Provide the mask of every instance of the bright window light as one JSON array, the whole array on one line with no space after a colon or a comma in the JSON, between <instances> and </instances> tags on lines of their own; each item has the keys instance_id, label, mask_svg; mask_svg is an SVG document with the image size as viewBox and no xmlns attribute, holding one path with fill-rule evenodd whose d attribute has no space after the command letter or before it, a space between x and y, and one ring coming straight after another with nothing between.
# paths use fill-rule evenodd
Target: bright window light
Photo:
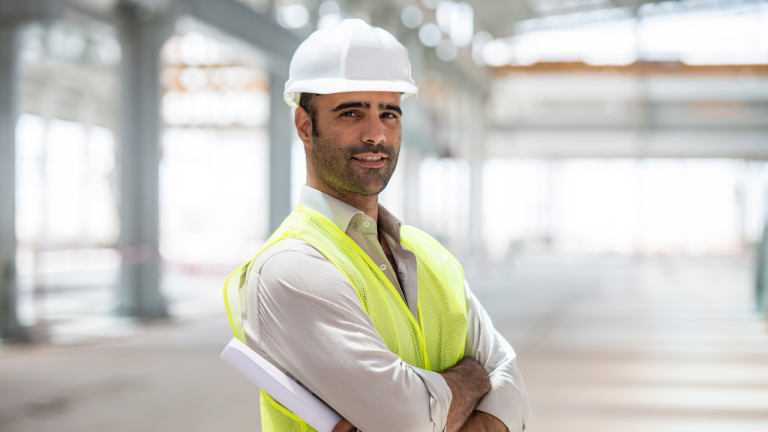
<instances>
[{"instance_id":1,"label":"bright window light","mask_svg":"<svg viewBox=\"0 0 768 432\"><path fill-rule=\"evenodd\" d=\"M163 158L160 169L161 212L160 217L162 237L160 247L163 258L171 263L185 264L229 266L245 259L258 249L268 235L268 136L265 130L253 129L223 129L167 128L162 137ZM249 191L246 197L242 193L244 185L248 185ZM230 210L222 213L222 207Z\"/></svg>"},{"instance_id":2,"label":"bright window light","mask_svg":"<svg viewBox=\"0 0 768 432\"><path fill-rule=\"evenodd\" d=\"M483 236L486 247L492 257L502 260L515 250L546 245L560 251L580 253L657 253L672 254L739 253L742 241L739 202L739 185L743 180L743 161L720 159L705 160L699 159L575 159L556 161L525 159L491 159L484 163L482 172L483 196L482 220L484 229ZM764 177L754 176L751 187L760 195L764 189ZM762 206L756 204L755 208L762 214Z\"/></svg>"},{"instance_id":3,"label":"bright window light","mask_svg":"<svg viewBox=\"0 0 768 432\"><path fill-rule=\"evenodd\" d=\"M194 31L184 34L179 43L179 54L180 58L183 63L191 66L204 65L225 64L230 62L232 58L232 50L229 46L222 44L211 38L206 36L199 32Z\"/></svg>"},{"instance_id":4,"label":"bright window light","mask_svg":"<svg viewBox=\"0 0 768 432\"><path fill-rule=\"evenodd\" d=\"M62 59L72 61L76 61L81 59L85 53L87 46L87 41L85 35L79 27L65 24L54 24L51 28L48 34L48 45L50 53L55 56Z\"/></svg>"},{"instance_id":5,"label":"bright window light","mask_svg":"<svg viewBox=\"0 0 768 432\"><path fill-rule=\"evenodd\" d=\"M47 121L37 116L24 114L19 117L16 129L18 143L17 164L17 233L20 244L47 247L77 247L112 244L117 240L118 224L113 178L115 163L114 135L111 130L101 127L87 127L80 123L55 119Z\"/></svg>"},{"instance_id":6,"label":"bright window light","mask_svg":"<svg viewBox=\"0 0 768 432\"><path fill-rule=\"evenodd\" d=\"M686 63L699 65L710 64L768 64L768 22L768 5L759 10L747 13L736 8L731 11L716 10L698 11L645 17L640 21L639 36L639 48L641 57L650 60L679 60Z\"/></svg>"},{"instance_id":7,"label":"bright window light","mask_svg":"<svg viewBox=\"0 0 768 432\"><path fill-rule=\"evenodd\" d=\"M465 244L469 230L470 186L470 166L465 160L445 158L442 159L427 158L422 161L419 168L419 197L421 221L421 226L440 238L449 240L450 247L455 250Z\"/></svg>"},{"instance_id":8,"label":"bright window light","mask_svg":"<svg viewBox=\"0 0 768 432\"><path fill-rule=\"evenodd\" d=\"M508 42L498 39L497 40L493 40L483 45L482 54L483 62L491 66L502 66L510 62L510 48Z\"/></svg>"},{"instance_id":9,"label":"bright window light","mask_svg":"<svg viewBox=\"0 0 768 432\"><path fill-rule=\"evenodd\" d=\"M569 28L535 31L516 36L511 39L512 58L517 64L528 65L538 62L568 62L583 61L588 64L601 65L620 65L632 63L636 60L634 20L621 20Z\"/></svg>"},{"instance_id":10,"label":"bright window light","mask_svg":"<svg viewBox=\"0 0 768 432\"><path fill-rule=\"evenodd\" d=\"M633 18L625 8L619 8L547 17L523 21L515 25L516 36L506 39L512 50L511 60L513 64L529 65L538 62L563 62L580 61L595 65L625 65L640 59L647 61L680 61L694 65L717 64L768 64L768 5L738 5L721 8L693 9L690 2L666 2L655 5L645 5L639 12L640 19Z\"/></svg>"}]
</instances>

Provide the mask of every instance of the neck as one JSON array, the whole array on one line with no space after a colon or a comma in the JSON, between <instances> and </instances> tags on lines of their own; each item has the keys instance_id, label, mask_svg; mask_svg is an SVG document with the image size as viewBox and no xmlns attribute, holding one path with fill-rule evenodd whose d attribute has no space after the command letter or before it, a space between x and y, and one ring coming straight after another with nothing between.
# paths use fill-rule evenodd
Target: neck
<instances>
[{"instance_id":1,"label":"neck","mask_svg":"<svg viewBox=\"0 0 768 432\"><path fill-rule=\"evenodd\" d=\"M378 223L378 195L366 196L337 190L331 187L321 180L311 178L307 178L307 186L313 188L331 196L361 211Z\"/></svg>"}]
</instances>

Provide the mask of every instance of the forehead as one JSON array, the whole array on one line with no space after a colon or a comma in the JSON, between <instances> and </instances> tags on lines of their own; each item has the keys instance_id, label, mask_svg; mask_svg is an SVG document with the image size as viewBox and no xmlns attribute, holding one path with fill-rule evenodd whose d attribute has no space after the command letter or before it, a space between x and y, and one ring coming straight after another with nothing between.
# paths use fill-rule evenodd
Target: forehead
<instances>
[{"instance_id":1,"label":"forehead","mask_svg":"<svg viewBox=\"0 0 768 432\"><path fill-rule=\"evenodd\" d=\"M318 107L330 109L340 104L348 102L367 102L372 107L376 107L381 104L384 104L400 106L400 93L392 92L346 92L344 93L324 94L317 96Z\"/></svg>"}]
</instances>

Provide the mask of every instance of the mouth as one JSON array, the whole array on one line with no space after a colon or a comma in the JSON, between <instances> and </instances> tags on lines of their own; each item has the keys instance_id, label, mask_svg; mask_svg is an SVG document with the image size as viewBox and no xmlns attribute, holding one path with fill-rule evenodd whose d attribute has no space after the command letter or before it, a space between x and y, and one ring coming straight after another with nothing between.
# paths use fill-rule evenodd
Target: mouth
<instances>
[{"instance_id":1,"label":"mouth","mask_svg":"<svg viewBox=\"0 0 768 432\"><path fill-rule=\"evenodd\" d=\"M368 168L379 168L383 166L386 162L387 156L383 154L373 154L369 153L367 154L353 156L352 159L361 165Z\"/></svg>"}]
</instances>

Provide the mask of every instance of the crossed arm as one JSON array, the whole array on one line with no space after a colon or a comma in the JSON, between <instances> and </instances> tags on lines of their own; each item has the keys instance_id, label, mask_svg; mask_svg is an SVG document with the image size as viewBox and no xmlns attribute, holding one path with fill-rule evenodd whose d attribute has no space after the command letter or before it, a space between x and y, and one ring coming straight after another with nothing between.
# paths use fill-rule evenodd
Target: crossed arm
<instances>
[{"instance_id":1,"label":"crossed arm","mask_svg":"<svg viewBox=\"0 0 768 432\"><path fill-rule=\"evenodd\" d=\"M452 398L446 424L446 432L478 432L482 431L495 432L507 432L506 426L494 416L475 409L481 399L491 388L490 380L480 364L473 359L465 358L455 366L441 374L451 390Z\"/></svg>"},{"instance_id":2,"label":"crossed arm","mask_svg":"<svg viewBox=\"0 0 768 432\"><path fill-rule=\"evenodd\" d=\"M496 430L478 425L490 422L508 424L511 432L519 432L530 415L524 386L515 362L515 353L509 345L494 329L488 317L467 286L468 326L465 354L471 358L440 374L409 366L389 350L364 310L355 290L331 263L307 244L292 239L278 242L267 256L262 253L247 282L246 301L243 310L243 327L251 347L276 364L348 419L346 432L354 425L368 432L376 430L451 431ZM307 267L312 269L313 278L304 277ZM466 380L466 375L475 376L475 380ZM480 392L473 388L480 382ZM488 378L493 385L487 390Z\"/></svg>"},{"instance_id":3,"label":"crossed arm","mask_svg":"<svg viewBox=\"0 0 768 432\"><path fill-rule=\"evenodd\" d=\"M452 397L445 428L446 432L507 432L506 426L494 416L475 409L481 399L491 388L490 380L480 364L473 359L465 358L450 369L441 373L452 393ZM354 430L354 426L344 418L334 427L333 432L348 432Z\"/></svg>"}]
</instances>

